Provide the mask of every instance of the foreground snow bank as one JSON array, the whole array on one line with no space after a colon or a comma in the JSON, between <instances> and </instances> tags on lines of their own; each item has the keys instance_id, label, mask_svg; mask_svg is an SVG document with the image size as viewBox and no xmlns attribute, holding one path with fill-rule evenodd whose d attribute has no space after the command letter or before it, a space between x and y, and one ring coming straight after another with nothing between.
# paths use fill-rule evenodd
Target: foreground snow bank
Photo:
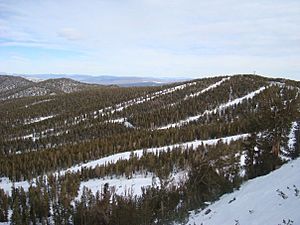
<instances>
[{"instance_id":1,"label":"foreground snow bank","mask_svg":"<svg viewBox=\"0 0 300 225\"><path fill-rule=\"evenodd\" d=\"M245 225L264 224L262 225L294 224L292 225L300 224L300 179L299 175L300 169L300 158L283 166L279 169L265 176L259 177L249 181L242 185L240 190L225 195L218 201L209 206L198 214L194 212L191 214L187 224L192 225L196 224L211 225L216 225L220 224L227 225L235 225L233 224Z\"/></svg>"}]
</instances>

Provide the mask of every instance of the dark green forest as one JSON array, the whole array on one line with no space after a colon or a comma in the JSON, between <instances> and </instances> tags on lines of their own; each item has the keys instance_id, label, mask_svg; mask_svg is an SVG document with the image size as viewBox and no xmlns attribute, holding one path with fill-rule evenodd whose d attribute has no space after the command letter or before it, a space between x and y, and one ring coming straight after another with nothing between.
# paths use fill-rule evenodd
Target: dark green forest
<instances>
[{"instance_id":1,"label":"dark green forest","mask_svg":"<svg viewBox=\"0 0 300 225\"><path fill-rule=\"evenodd\" d=\"M299 157L300 123L300 83L292 80L276 79L253 75L237 75L229 77L214 77L153 87L84 86L77 91L70 93L59 93L0 100L0 222L10 222L10 224L65 224L86 225L171 224L175 221L179 224L184 224L191 210L204 209L207 202L215 201L223 194L236 190L244 181L270 173L288 161ZM138 175L151 176L160 183L143 188L141 195L135 195L129 189L126 195L120 195L107 183L95 193L88 188L79 188L82 182L94 179L121 178L131 179ZM73 166L121 153L131 152L130 158L91 167L82 167L76 171L62 172ZM235 135L245 135L237 140L225 142L221 140L214 144L184 147L181 144L198 140L213 140ZM170 179L173 173L184 171L187 173L186 179L175 185ZM13 183L29 181L28 187L13 186L9 192L4 189L4 183L8 180ZM292 124L296 141L292 146L288 145ZM146 150L167 146L164 151L148 151ZM137 150L144 150L142 155L133 154ZM246 160L241 165L241 156ZM197 119L186 119L197 116ZM169 123L175 125L166 127Z\"/></svg>"}]
</instances>

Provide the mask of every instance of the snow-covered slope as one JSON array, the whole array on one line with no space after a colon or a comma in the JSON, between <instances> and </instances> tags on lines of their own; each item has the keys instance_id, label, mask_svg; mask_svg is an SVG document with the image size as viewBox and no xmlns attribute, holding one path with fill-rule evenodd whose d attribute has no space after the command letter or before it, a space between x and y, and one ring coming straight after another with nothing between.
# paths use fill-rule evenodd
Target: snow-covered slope
<instances>
[{"instance_id":1,"label":"snow-covered slope","mask_svg":"<svg viewBox=\"0 0 300 225\"><path fill-rule=\"evenodd\" d=\"M131 155L135 155L137 157L142 157L144 153L155 153L159 154L160 152L164 152L170 150L180 147L185 148L192 148L196 149L199 145L215 145L219 142L227 143L228 144L233 141L247 138L250 134L238 134L240 135L229 136L221 138L205 140L197 140L189 142L181 143L159 147L150 148L124 152L118 153L85 163L79 164L71 167L65 170L61 170L54 173L57 175L62 175L68 172L77 172L84 168L95 168L96 166L100 166L108 164L108 163L113 164L120 160L126 160L130 159ZM0 177L0 188L4 189L4 191L10 193L13 185L16 187L23 187L26 191L30 185L28 181L15 182L15 183L11 182L7 177ZM92 185L87 181L85 186L87 186L92 189L95 184L98 188L104 182L100 180L101 181L94 183L96 182L92 181ZM152 175L146 179L147 187L152 179ZM114 180L112 181L107 181L105 182L116 184ZM118 185L123 185L123 181L119 181ZM134 190L139 190L139 188Z\"/></svg>"},{"instance_id":2,"label":"snow-covered slope","mask_svg":"<svg viewBox=\"0 0 300 225\"><path fill-rule=\"evenodd\" d=\"M219 142L227 143L227 144L233 141L237 141L238 140L247 138L250 134L238 134L240 135L229 136L221 138L205 140L197 140L189 142L181 143L170 145L159 147L150 148L131 151L129 151L118 153L96 160L91 161L86 163L74 166L66 170L62 170L58 173L63 174L67 172L75 172L80 171L82 167L89 168L95 168L98 164L98 166L103 165L110 163L115 163L119 160L126 160L130 159L130 155L134 155L141 158L144 153L158 153L167 151L168 149L170 150L181 147L182 148L192 148L196 149L198 146L203 145L215 145Z\"/></svg>"},{"instance_id":3,"label":"snow-covered slope","mask_svg":"<svg viewBox=\"0 0 300 225\"><path fill-rule=\"evenodd\" d=\"M21 77L13 76L0 75L0 93L4 93L11 90L18 88L20 88L28 86L32 84L32 82L26 79Z\"/></svg>"},{"instance_id":4,"label":"snow-covered slope","mask_svg":"<svg viewBox=\"0 0 300 225\"><path fill-rule=\"evenodd\" d=\"M187 224L192 225L196 224L211 225L261 225L282 225L287 224L292 225L296 225L300 224L300 159L297 159L283 166L279 169L265 176L259 177L249 181L242 185L240 189L232 193L222 196L220 200L207 207L199 213L192 212Z\"/></svg>"},{"instance_id":5,"label":"snow-covered slope","mask_svg":"<svg viewBox=\"0 0 300 225\"><path fill-rule=\"evenodd\" d=\"M152 100L165 95L170 94L176 91L184 89L191 86L196 85L196 82L191 82L183 84L177 86L165 89L149 94L145 95L147 96L142 96L128 101L117 104L113 106L107 107L94 112L94 118L96 118L100 115L113 114L113 113L122 111L127 108L131 106L141 104Z\"/></svg>"},{"instance_id":6,"label":"snow-covered slope","mask_svg":"<svg viewBox=\"0 0 300 225\"><path fill-rule=\"evenodd\" d=\"M172 87L163 89L162 90L147 94L148 95L138 97L127 101L121 102L117 104L96 110L92 114L95 120L97 117L102 116L113 114L117 112L121 112L129 107L145 103L163 96L171 94L177 91L183 90L196 85L198 81L192 81L190 82L189 82ZM226 77L202 90L193 94L187 95L185 96L184 100L198 96L201 94L205 93L219 86L226 81L230 79L230 77ZM71 125L75 125L80 123L81 122L86 120L86 115L88 114L82 114L74 118L75 122ZM124 125L128 127L133 127L126 121ZM120 120L115 120L116 122L120 122ZM178 103L172 103L174 105ZM112 122L112 119L111 121L108 122Z\"/></svg>"},{"instance_id":7,"label":"snow-covered slope","mask_svg":"<svg viewBox=\"0 0 300 225\"><path fill-rule=\"evenodd\" d=\"M266 87L262 87L250 93L249 93L246 95L239 98L237 98L226 103L220 105L214 109L210 110L206 110L204 113L194 116L189 117L176 123L168 124L168 125L157 128L158 129L166 129L174 127L179 127L189 123L193 121L197 121L200 118L208 114L216 113L218 111L240 104L244 101L252 98L260 93L266 89Z\"/></svg>"},{"instance_id":8,"label":"snow-covered slope","mask_svg":"<svg viewBox=\"0 0 300 225\"><path fill-rule=\"evenodd\" d=\"M91 87L93 85L83 83L73 80L64 78L56 79L51 79L38 82L33 82L29 80L22 77L10 76L6 76L0 75L0 100L4 100L11 99L20 98L24 97L37 96L54 95L60 93L69 93L83 90Z\"/></svg>"},{"instance_id":9,"label":"snow-covered slope","mask_svg":"<svg viewBox=\"0 0 300 225\"><path fill-rule=\"evenodd\" d=\"M224 82L230 79L230 77L225 77L227 78L224 78L221 80L215 83L200 91L189 95L185 97L185 100L189 98L196 97L200 95L201 94L208 92L208 91L213 89L219 86Z\"/></svg>"}]
</instances>

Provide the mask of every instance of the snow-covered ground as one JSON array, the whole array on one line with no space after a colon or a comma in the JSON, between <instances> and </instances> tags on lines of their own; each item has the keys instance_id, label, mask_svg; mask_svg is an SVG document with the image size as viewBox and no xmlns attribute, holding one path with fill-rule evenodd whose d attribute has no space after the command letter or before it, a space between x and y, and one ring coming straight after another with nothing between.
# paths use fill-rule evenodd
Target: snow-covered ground
<instances>
[{"instance_id":1,"label":"snow-covered ground","mask_svg":"<svg viewBox=\"0 0 300 225\"><path fill-rule=\"evenodd\" d=\"M185 101L191 98L193 98L205 93L216 88L226 81L230 79L230 77L226 77L217 82L211 85L206 88L202 89L202 90L195 93L191 93L191 94L185 96L184 99ZM179 101L172 103L166 106L170 107L173 107L179 104L182 101Z\"/></svg>"},{"instance_id":2,"label":"snow-covered ground","mask_svg":"<svg viewBox=\"0 0 300 225\"><path fill-rule=\"evenodd\" d=\"M43 103L55 100L53 99L47 99L39 101L29 104L30 105L25 105L25 108L29 108L28 107Z\"/></svg>"},{"instance_id":3,"label":"snow-covered ground","mask_svg":"<svg viewBox=\"0 0 300 225\"><path fill-rule=\"evenodd\" d=\"M160 187L160 182L159 178L154 176L154 174L148 173L148 175L142 174L135 175L129 179L125 177L116 177L112 178L108 177L100 179L92 179L87 181L81 182L80 187L78 199L81 195L84 187L85 187L91 190L94 195L96 192L102 190L105 184L107 183L111 191L119 195L128 196L128 194L135 196L142 196L142 188L152 187ZM173 173L169 176L168 181L168 186L176 186L186 181L188 176L188 171L178 171L180 172Z\"/></svg>"},{"instance_id":4,"label":"snow-covered ground","mask_svg":"<svg viewBox=\"0 0 300 225\"><path fill-rule=\"evenodd\" d=\"M220 200L214 203L198 213L191 212L188 224L192 225L197 224L209 225L212 224L229 224L250 225L258 224L271 225L284 224L283 219L287 222L290 220L294 221L293 225L300 223L300 214L298 213L300 209L300 181L299 177L300 167L300 158L285 165L268 175L251 180L242 185L238 191L222 196ZM84 187L89 188L94 193L102 189L107 182L110 188L120 195L142 195L142 187L148 187L154 184L160 186L159 180L151 174L145 175L140 174L128 179L124 177L108 177L100 179L92 179L87 181L81 182L78 199L80 197ZM140 157L146 152L158 153L181 146L195 148L201 145L214 145L221 141L225 143L248 137L249 133L240 135L230 136L216 139L204 140L197 140L189 142L154 148L124 152L116 154L83 164L75 166L60 172L62 174L68 171L77 171L84 167L88 167L92 168L98 165L103 165L109 163L113 163L123 159L129 159L132 153ZM171 175L170 180L174 186L184 180L187 175L187 171L182 171ZM7 178L0 178L0 187L10 194L13 183ZM28 181L14 183L14 187L22 187L27 191L30 184ZM291 134L295 127L294 122L291 128ZM292 140L293 136L289 138Z\"/></svg>"},{"instance_id":5,"label":"snow-covered ground","mask_svg":"<svg viewBox=\"0 0 300 225\"><path fill-rule=\"evenodd\" d=\"M185 89L186 88L197 84L197 82L190 82L185 84L174 86L176 87L169 88L149 94L124 102L98 110L93 112L94 118L98 118L99 114L103 116L109 114L114 114L115 112L119 112L131 106L140 104L168 94L170 94L176 91ZM197 96L210 90L220 85L227 80L231 78L229 77L225 78L221 79L223 80L217 82L198 92L190 95L186 96L185 99ZM76 119L79 121L85 117L81 116L80 116Z\"/></svg>"},{"instance_id":6,"label":"snow-covered ground","mask_svg":"<svg viewBox=\"0 0 300 225\"><path fill-rule=\"evenodd\" d=\"M128 122L127 118L119 118L117 119L113 119L105 121L107 123L116 123L123 124L125 127L130 128L134 128L134 126L129 122Z\"/></svg>"},{"instance_id":7,"label":"snow-covered ground","mask_svg":"<svg viewBox=\"0 0 300 225\"><path fill-rule=\"evenodd\" d=\"M128 160L132 154L138 157L142 157L143 153L158 153L166 151L169 149L171 150L178 147L187 148L196 148L201 145L215 145L220 141L228 144L233 141L239 140L240 139L244 139L250 135L248 134L241 134L239 135L229 136L221 138L205 140L197 140L189 142L181 143L159 147L143 149L118 153L105 157L85 163L74 166L62 171L56 172L57 175L61 175L70 172L76 172L81 170L81 168L95 168L98 164L98 166L105 165L109 163L113 164L120 160ZM10 193L13 185L16 187L23 187L26 191L30 185L28 181L16 182L13 184L7 177L2 177L0 180L0 188L4 189L4 191Z\"/></svg>"},{"instance_id":8,"label":"snow-covered ground","mask_svg":"<svg viewBox=\"0 0 300 225\"><path fill-rule=\"evenodd\" d=\"M219 86L224 82L230 79L230 77L225 77L227 78L224 78L221 80L215 83L200 91L189 95L185 97L185 100L189 98L196 97L213 89Z\"/></svg>"},{"instance_id":9,"label":"snow-covered ground","mask_svg":"<svg viewBox=\"0 0 300 225\"><path fill-rule=\"evenodd\" d=\"M26 120L24 123L25 125L35 123L49 119L54 117L57 115L49 115L51 116L39 117L35 118Z\"/></svg>"},{"instance_id":10,"label":"snow-covered ground","mask_svg":"<svg viewBox=\"0 0 300 225\"><path fill-rule=\"evenodd\" d=\"M187 124L193 121L197 121L200 118L206 115L215 113L222 110L230 107L236 105L240 104L244 101L252 98L266 89L266 87L262 87L257 90L252 92L251 92L244 96L239 98L229 101L226 103L220 105L214 109L210 110L206 110L205 112L195 116L192 116L178 122L170 124L157 128L158 129L166 129L174 127L179 127L183 125Z\"/></svg>"},{"instance_id":11,"label":"snow-covered ground","mask_svg":"<svg viewBox=\"0 0 300 225\"><path fill-rule=\"evenodd\" d=\"M292 124L290 133L289 134L288 146L290 149L294 149L295 145L294 147L296 141L295 132L296 131L298 127L298 124L295 120Z\"/></svg>"},{"instance_id":12,"label":"snow-covered ground","mask_svg":"<svg viewBox=\"0 0 300 225\"><path fill-rule=\"evenodd\" d=\"M176 91L185 89L186 88L197 84L197 82L190 82L185 84L174 86L176 87L169 88L149 94L124 102L119 103L113 106L110 106L93 112L93 117L96 118L100 115L114 114L115 112L119 112L131 106L140 104L168 94L170 94ZM226 77L202 90L193 94L187 95L185 98L185 100L189 98L195 97L219 86L226 81L230 79L230 77ZM31 119L26 120L23 124L30 124L35 123L55 117L57 115L50 115L52 116L39 117ZM87 120L87 114L85 114L74 117L74 120L71 125L75 125ZM125 127L133 128L134 126L126 120L125 122L122 117L121 119L111 120L108 122L123 123ZM41 103L53 100L54 99L48 99L31 104L32 105ZM27 105L24 107L28 107L31 105ZM165 129L164 127L159 129ZM28 138L32 136L28 136Z\"/></svg>"},{"instance_id":13,"label":"snow-covered ground","mask_svg":"<svg viewBox=\"0 0 300 225\"><path fill-rule=\"evenodd\" d=\"M48 133L52 132L55 130L53 129L49 129L45 130L39 133L33 133L26 135L23 136L19 138L15 138L11 140L22 139L29 139L31 138L33 142L36 140L37 140L43 137L46 137Z\"/></svg>"},{"instance_id":14,"label":"snow-covered ground","mask_svg":"<svg viewBox=\"0 0 300 225\"><path fill-rule=\"evenodd\" d=\"M288 137L287 145L288 149L282 146L280 149L280 153L279 155L282 160L289 160L289 157L287 157L288 153L288 151L293 151L295 149L296 139L296 131L300 128L297 126L299 126L297 121L295 121L291 123L291 126L290 131Z\"/></svg>"},{"instance_id":15,"label":"snow-covered ground","mask_svg":"<svg viewBox=\"0 0 300 225\"><path fill-rule=\"evenodd\" d=\"M98 191L103 189L104 185L107 183L109 186L111 191L120 195L126 196L126 195L130 194L134 196L142 196L142 188L152 187L160 187L160 182L159 178L154 176L154 174L148 173L147 175L143 174L134 175L133 177L129 178L123 177L125 176L109 178L109 177L98 179L92 179L87 181L81 182L79 193L79 197L81 195L84 187L89 188L94 195ZM173 173L169 176L168 181L168 186L176 186L181 183L186 181L188 175L188 171L182 171Z\"/></svg>"},{"instance_id":16,"label":"snow-covered ground","mask_svg":"<svg viewBox=\"0 0 300 225\"><path fill-rule=\"evenodd\" d=\"M59 174L61 175L67 172L76 172L81 170L81 168L95 168L98 164L98 166L105 165L109 163L111 164L115 163L119 160L126 160L130 159L131 155L134 155L140 158L145 153L156 153L165 152L165 151L180 147L185 148L191 148L195 149L201 145L215 145L219 142L224 142L222 143L230 144L230 142L242 139L246 139L249 135L247 132L246 134L242 134L220 138L214 139L202 140L198 140L170 145L159 147L150 148L142 149L135 150L118 153L95 160L85 163L79 164L62 171L56 172L57 176ZM13 184L7 177L2 177L0 180L0 188L4 189L5 192L10 192L13 185L16 187L23 187L26 191L30 185L28 181L18 182ZM295 141L294 133L296 128L296 121L292 125L289 137L289 142L291 146ZM241 166L245 165L244 164L245 157L242 153L241 158ZM92 188L96 186L100 188L103 181L98 184L94 184L90 187ZM149 177L147 182L150 183L149 179L153 177ZM115 180L110 182L115 183ZM120 180L120 186L122 183Z\"/></svg>"},{"instance_id":17,"label":"snow-covered ground","mask_svg":"<svg viewBox=\"0 0 300 225\"><path fill-rule=\"evenodd\" d=\"M148 175L149 176L138 175L128 179L126 177L110 178L96 179L92 179L87 181L81 182L80 187L79 194L78 198L80 198L84 188L85 187L91 190L94 195L97 191L101 191L106 183L110 186L110 191L115 193L119 195L128 196L129 194L134 196L137 195L139 196L142 195L142 188L146 188L152 186L152 184L157 184L159 187L159 181L158 179Z\"/></svg>"},{"instance_id":18,"label":"snow-covered ground","mask_svg":"<svg viewBox=\"0 0 300 225\"><path fill-rule=\"evenodd\" d=\"M15 188L19 188L24 187L22 188L26 191L28 190L30 186L30 182L28 181L24 181L12 183L8 177L1 177L0 180L0 188L4 190L6 194L7 193L11 194L11 193L13 185Z\"/></svg>"},{"instance_id":19,"label":"snow-covered ground","mask_svg":"<svg viewBox=\"0 0 300 225\"><path fill-rule=\"evenodd\" d=\"M296 225L300 224L300 179L299 175L300 171L300 158L284 165L279 169L267 175L250 180L241 186L239 190L221 197L220 200L214 203L198 213L193 212L191 213L187 224L192 225L196 224L209 225L255 225L259 224L268 225L282 225L287 224L292 225ZM289 220L293 222L288 223Z\"/></svg>"},{"instance_id":20,"label":"snow-covered ground","mask_svg":"<svg viewBox=\"0 0 300 225\"><path fill-rule=\"evenodd\" d=\"M169 149L171 150L179 147L186 148L194 148L194 149L201 145L215 145L219 142L221 142L229 144L230 142L238 140L247 138L250 134L238 134L240 135L229 136L221 138L205 140L198 140L170 145L165 146L161 147L148 148L131 151L129 151L118 153L96 160L90 161L90 162L74 166L66 170L60 171L60 174L63 174L67 172L76 172L81 170L81 168L94 168L98 165L105 165L109 163L114 164L112 163L116 163L119 160L129 160L131 155L134 155L138 157L142 157L143 153L158 153L167 151Z\"/></svg>"},{"instance_id":21,"label":"snow-covered ground","mask_svg":"<svg viewBox=\"0 0 300 225\"><path fill-rule=\"evenodd\" d=\"M178 90L181 90L187 87L192 86L196 84L196 82L191 82L187 83L170 88L169 88L146 95L147 96L142 96L128 101L117 104L114 106L107 107L94 112L94 118L98 118L98 114L103 115L101 116L108 114L112 114L116 112L122 111L127 108L131 106L141 104L143 103L168 94L170 94Z\"/></svg>"},{"instance_id":22,"label":"snow-covered ground","mask_svg":"<svg viewBox=\"0 0 300 225\"><path fill-rule=\"evenodd\" d=\"M148 94L146 96L142 96L123 102L97 110L92 113L91 113L94 119L98 118L100 116L108 115L113 114L117 112L123 111L125 109L131 106L140 104L168 94L170 94L176 91L184 89L187 87L192 86L197 84L197 82L189 82L184 84L183 84L175 86L175 87L163 89L163 90ZM87 114L83 114L78 116L77 115L74 119L75 121L71 124L74 125L86 120L86 118Z\"/></svg>"}]
</instances>

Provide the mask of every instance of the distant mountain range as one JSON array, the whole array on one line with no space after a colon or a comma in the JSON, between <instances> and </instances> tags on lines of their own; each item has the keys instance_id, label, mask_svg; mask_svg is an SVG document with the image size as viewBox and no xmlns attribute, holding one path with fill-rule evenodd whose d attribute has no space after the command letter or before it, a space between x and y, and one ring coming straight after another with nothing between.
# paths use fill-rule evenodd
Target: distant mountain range
<instances>
[{"instance_id":1,"label":"distant mountain range","mask_svg":"<svg viewBox=\"0 0 300 225\"><path fill-rule=\"evenodd\" d=\"M16 98L34 96L54 95L62 93L69 93L78 91L86 89L95 86L95 84L88 84L77 81L67 78L62 78L42 80L37 81L37 80L32 81L23 77L18 76L0 75L0 100L12 99Z\"/></svg>"},{"instance_id":2,"label":"distant mountain range","mask_svg":"<svg viewBox=\"0 0 300 225\"><path fill-rule=\"evenodd\" d=\"M4 75L11 75L24 77L30 80L35 81L45 80L48 79L67 78L82 82L95 84L110 85L116 85L125 87L134 86L159 86L164 84L176 82L190 80L187 78L171 78L165 77L159 78L149 77L127 76L116 76L106 75L94 76L90 75L70 74L11 74L1 73Z\"/></svg>"},{"instance_id":3,"label":"distant mountain range","mask_svg":"<svg viewBox=\"0 0 300 225\"><path fill-rule=\"evenodd\" d=\"M79 91L96 86L109 85L115 85L123 87L142 86L158 86L177 81L183 81L179 79L158 78L142 77L132 77L110 76L98 76L100 77L85 75L43 74L35 75L0 75L0 100L12 99L17 98L33 96L37 96L54 95L62 93L69 93Z\"/></svg>"}]
</instances>

